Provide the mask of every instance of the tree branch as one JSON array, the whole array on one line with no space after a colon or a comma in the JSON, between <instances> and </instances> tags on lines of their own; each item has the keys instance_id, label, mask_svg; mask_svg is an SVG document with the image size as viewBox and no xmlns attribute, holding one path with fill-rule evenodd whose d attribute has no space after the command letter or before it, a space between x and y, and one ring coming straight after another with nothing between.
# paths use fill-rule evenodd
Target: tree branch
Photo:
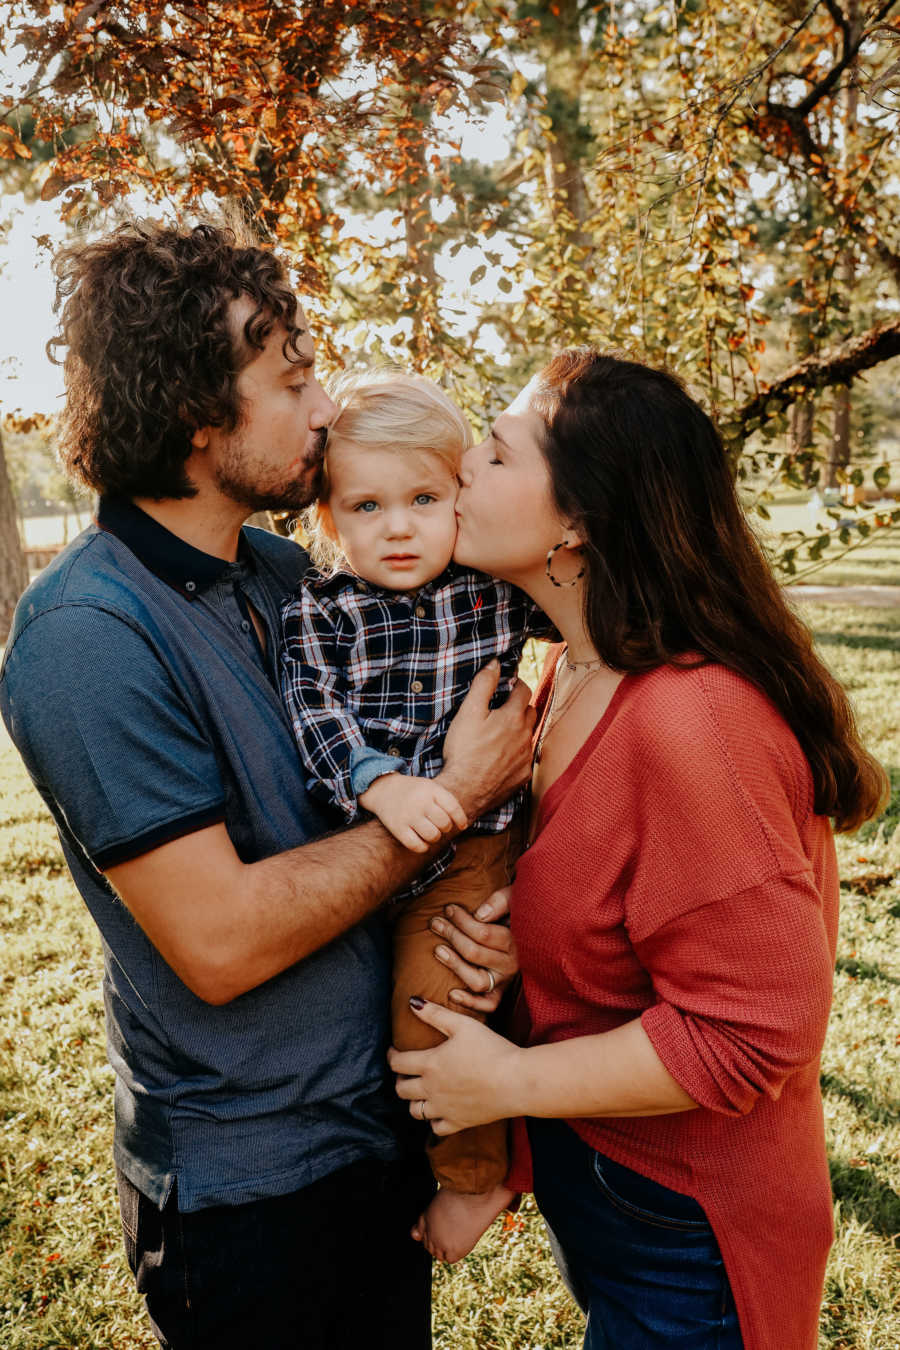
<instances>
[{"instance_id":1,"label":"tree branch","mask_svg":"<svg viewBox=\"0 0 900 1350\"><path fill-rule=\"evenodd\" d=\"M871 20L868 27L861 25L854 35L853 26L835 0L825 0L826 7L842 33L843 40L841 57L798 105L792 105L773 101L767 96L764 117L750 116L746 123L755 131L764 147L767 140L764 123L767 119L780 124L787 132L793 148L803 163L803 168L814 181L846 229L863 243L867 250L874 252L900 287L900 255L878 236L875 243L871 242L871 231L860 217L853 202L843 199L833 174L827 165L827 151L815 139L807 121L809 115L821 100L833 90L843 72L853 64L863 42L873 27L882 21L897 4L897 0L885 0Z\"/></svg>"},{"instance_id":2,"label":"tree branch","mask_svg":"<svg viewBox=\"0 0 900 1350\"><path fill-rule=\"evenodd\" d=\"M723 431L728 441L741 440L784 411L798 399L824 388L836 385L848 385L864 371L900 355L900 318L870 329L829 352L811 356L791 368L772 384L763 386L760 392L736 411Z\"/></svg>"},{"instance_id":3,"label":"tree branch","mask_svg":"<svg viewBox=\"0 0 900 1350\"><path fill-rule=\"evenodd\" d=\"M836 24L842 30L843 42L841 57L800 103L790 110L805 119L815 107L833 88L846 68L851 65L868 33L868 27L860 26L860 30L854 40L851 31L851 27L846 17L837 5L826 0L826 5ZM882 21L896 5L897 0L886 0L872 17L869 27ZM786 105L774 105L774 107L782 108Z\"/></svg>"}]
</instances>

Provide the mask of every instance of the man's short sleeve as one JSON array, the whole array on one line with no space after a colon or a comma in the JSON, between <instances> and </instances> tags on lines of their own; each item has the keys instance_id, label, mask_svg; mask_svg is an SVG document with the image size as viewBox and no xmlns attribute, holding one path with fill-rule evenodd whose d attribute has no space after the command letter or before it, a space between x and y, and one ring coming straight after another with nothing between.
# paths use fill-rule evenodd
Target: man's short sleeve
<instances>
[{"instance_id":1,"label":"man's short sleeve","mask_svg":"<svg viewBox=\"0 0 900 1350\"><path fill-rule=\"evenodd\" d=\"M72 834L101 871L224 818L224 793L214 750L152 645L136 628L114 613L84 603L51 609L31 621L8 654L1 689L3 717L37 787L56 804Z\"/></svg>"}]
</instances>

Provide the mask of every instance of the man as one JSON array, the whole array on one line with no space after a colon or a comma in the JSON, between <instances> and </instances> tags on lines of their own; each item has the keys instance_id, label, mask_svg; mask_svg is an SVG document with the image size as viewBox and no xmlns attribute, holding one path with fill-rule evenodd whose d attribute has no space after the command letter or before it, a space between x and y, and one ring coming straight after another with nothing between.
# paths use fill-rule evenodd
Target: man
<instances>
[{"instance_id":1,"label":"man","mask_svg":"<svg viewBox=\"0 0 900 1350\"><path fill-rule=\"evenodd\" d=\"M332 405L316 379L312 338L276 257L208 224L190 231L137 225L62 252L57 261L67 392L60 447L69 470L101 495L97 521L28 590L20 602L0 678L0 709L33 779L56 819L68 864L103 936L109 1053L116 1075L115 1154L126 1249L159 1340L171 1347L428 1346L429 1274L426 1257L408 1235L432 1184L417 1148L406 1148L385 1062L390 975L379 906L422 865L374 820L323 840L334 824L308 797L277 684L278 608L302 575L306 555L291 542L241 525L255 509L300 508L310 500ZM483 671L447 737L444 779L472 820L527 777L531 719L521 687L499 711L487 711L496 676ZM466 953L489 964L490 950L474 947Z\"/></svg>"}]
</instances>

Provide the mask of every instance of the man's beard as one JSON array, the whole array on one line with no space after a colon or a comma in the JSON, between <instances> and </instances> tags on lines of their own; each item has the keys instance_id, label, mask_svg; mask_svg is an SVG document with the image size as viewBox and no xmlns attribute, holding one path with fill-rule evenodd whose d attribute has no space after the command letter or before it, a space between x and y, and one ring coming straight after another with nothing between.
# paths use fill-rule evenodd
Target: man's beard
<instances>
[{"instance_id":1,"label":"man's beard","mask_svg":"<svg viewBox=\"0 0 900 1350\"><path fill-rule=\"evenodd\" d=\"M236 439L229 443L227 451L215 472L216 485L222 493L251 512L266 511L299 511L311 505L319 494L327 433L323 427L317 434L318 439L311 458L305 463L300 477L279 477L272 472L268 478L260 466L256 468L244 445Z\"/></svg>"}]
</instances>

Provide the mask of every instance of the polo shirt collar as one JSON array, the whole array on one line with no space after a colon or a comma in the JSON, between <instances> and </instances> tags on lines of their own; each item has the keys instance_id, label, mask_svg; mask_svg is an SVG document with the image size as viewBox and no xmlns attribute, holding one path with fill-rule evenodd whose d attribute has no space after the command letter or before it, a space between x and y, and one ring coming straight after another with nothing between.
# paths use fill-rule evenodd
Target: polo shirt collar
<instances>
[{"instance_id":1,"label":"polo shirt collar","mask_svg":"<svg viewBox=\"0 0 900 1350\"><path fill-rule=\"evenodd\" d=\"M242 531L240 538L237 563L210 555L194 547L170 531L131 502L123 499L104 497L100 501L97 517L98 527L114 535L152 572L168 584L188 596L197 595L230 573L241 571L253 566L252 551Z\"/></svg>"}]
</instances>

